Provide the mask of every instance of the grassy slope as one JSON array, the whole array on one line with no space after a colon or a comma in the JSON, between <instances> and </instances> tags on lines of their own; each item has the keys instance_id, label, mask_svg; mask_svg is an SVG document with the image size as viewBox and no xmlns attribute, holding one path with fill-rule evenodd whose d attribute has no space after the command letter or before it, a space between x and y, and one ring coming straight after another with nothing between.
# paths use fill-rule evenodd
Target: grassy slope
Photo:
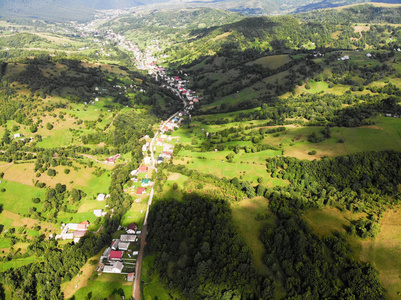
<instances>
[{"instance_id":1,"label":"grassy slope","mask_svg":"<svg viewBox=\"0 0 401 300\"><path fill-rule=\"evenodd\" d=\"M357 259L372 263L379 272L379 277L388 294L389 299L399 299L399 292L401 288L400 275L401 277L401 265L398 258L401 254L401 236L400 232L401 226L401 211L399 206L385 212L383 217L380 222L381 231L375 239L362 240L362 239L348 236L348 240L351 245L354 252L353 256ZM326 236L332 234L332 232L337 231L345 233L347 228L352 220L358 219L365 214L353 214L347 211L341 212L334 208L325 208L317 210L310 210L304 214L304 218L314 231L321 236Z\"/></svg>"}]
</instances>

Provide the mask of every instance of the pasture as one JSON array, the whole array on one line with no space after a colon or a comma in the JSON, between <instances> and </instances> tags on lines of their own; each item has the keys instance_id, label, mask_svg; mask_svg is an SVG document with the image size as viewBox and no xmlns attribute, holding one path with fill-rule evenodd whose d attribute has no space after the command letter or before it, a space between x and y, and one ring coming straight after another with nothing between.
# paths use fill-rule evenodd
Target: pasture
<instances>
[{"instance_id":1,"label":"pasture","mask_svg":"<svg viewBox=\"0 0 401 300\"><path fill-rule=\"evenodd\" d=\"M141 299L148 300L156 300L154 299L163 300L170 300L174 294L169 290L165 289L158 275L156 275L149 270L152 268L155 258L153 255L144 257L142 265L141 276L141 290L143 291L141 295Z\"/></svg>"},{"instance_id":2,"label":"pasture","mask_svg":"<svg viewBox=\"0 0 401 300\"><path fill-rule=\"evenodd\" d=\"M29 214L29 207L36 207L39 211L43 205L40 203L35 205L32 201L32 198L39 198L43 199L45 194L45 190L19 183L6 180L2 180L0 184L0 188L5 190L4 192L0 192L0 204L3 205L3 209L11 212L16 214L23 215Z\"/></svg>"},{"instance_id":3,"label":"pasture","mask_svg":"<svg viewBox=\"0 0 401 300\"><path fill-rule=\"evenodd\" d=\"M361 242L362 247L361 260L372 263L379 272L379 278L383 285L387 291L389 299L399 299L399 294L401 291L401 262L399 258L401 254L401 207L398 206L393 209L388 210L384 215L380 223L381 230L375 239L371 239Z\"/></svg>"},{"instance_id":4,"label":"pasture","mask_svg":"<svg viewBox=\"0 0 401 300\"><path fill-rule=\"evenodd\" d=\"M266 56L258 59L252 62L246 64L249 65L258 64L264 67L266 67L270 69L274 69L278 68L291 61L293 60L287 55L274 55L272 56Z\"/></svg>"},{"instance_id":5,"label":"pasture","mask_svg":"<svg viewBox=\"0 0 401 300\"><path fill-rule=\"evenodd\" d=\"M232 214L234 223L237 224L238 230L244 240L249 248L252 249L252 263L255 267L258 273L265 276L271 275L270 270L263 264L262 260L264 253L264 247L259 237L260 231L263 225L268 224L274 225L276 220L275 216L269 211L268 205L269 203L267 199L263 197L258 197L251 199L246 199L239 202L235 202L231 203ZM264 220L257 220L258 216L264 216Z\"/></svg>"}]
</instances>

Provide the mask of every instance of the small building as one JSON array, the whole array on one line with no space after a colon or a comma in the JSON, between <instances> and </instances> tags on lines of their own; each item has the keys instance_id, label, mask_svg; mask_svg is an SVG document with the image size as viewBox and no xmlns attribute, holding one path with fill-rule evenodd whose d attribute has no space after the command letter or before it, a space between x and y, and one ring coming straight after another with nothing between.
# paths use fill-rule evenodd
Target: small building
<instances>
[{"instance_id":1,"label":"small building","mask_svg":"<svg viewBox=\"0 0 401 300\"><path fill-rule=\"evenodd\" d=\"M144 158L144 163L147 164L151 164L151 157L148 156Z\"/></svg>"},{"instance_id":2,"label":"small building","mask_svg":"<svg viewBox=\"0 0 401 300\"><path fill-rule=\"evenodd\" d=\"M129 282L133 282L135 275L135 273L128 273L127 276L127 281Z\"/></svg>"},{"instance_id":3,"label":"small building","mask_svg":"<svg viewBox=\"0 0 401 300\"><path fill-rule=\"evenodd\" d=\"M139 252L137 251L133 251L132 255L134 256L138 256Z\"/></svg>"},{"instance_id":4,"label":"small building","mask_svg":"<svg viewBox=\"0 0 401 300\"><path fill-rule=\"evenodd\" d=\"M87 231L78 230L73 232L73 237L75 238L79 238L83 237L86 233Z\"/></svg>"},{"instance_id":5,"label":"small building","mask_svg":"<svg viewBox=\"0 0 401 300\"><path fill-rule=\"evenodd\" d=\"M141 184L142 187L148 187L151 181L149 180L151 179L142 179Z\"/></svg>"},{"instance_id":6,"label":"small building","mask_svg":"<svg viewBox=\"0 0 401 300\"><path fill-rule=\"evenodd\" d=\"M122 234L120 237L120 241L123 242L135 242L137 240L137 236L132 234Z\"/></svg>"},{"instance_id":7,"label":"small building","mask_svg":"<svg viewBox=\"0 0 401 300\"><path fill-rule=\"evenodd\" d=\"M128 250L130 243L131 242L120 242L118 246L119 251L120 250L124 250L124 251Z\"/></svg>"},{"instance_id":8,"label":"small building","mask_svg":"<svg viewBox=\"0 0 401 300\"><path fill-rule=\"evenodd\" d=\"M88 229L90 222L86 220L87 221L84 221L78 224L77 229L78 230L82 230L86 231Z\"/></svg>"},{"instance_id":9,"label":"small building","mask_svg":"<svg viewBox=\"0 0 401 300\"><path fill-rule=\"evenodd\" d=\"M74 232L73 233L73 237L74 243L78 243L83 236L85 235L87 231L78 230Z\"/></svg>"},{"instance_id":10,"label":"small building","mask_svg":"<svg viewBox=\"0 0 401 300\"><path fill-rule=\"evenodd\" d=\"M138 173L147 173L148 171L148 167L145 165L141 165L138 169Z\"/></svg>"},{"instance_id":11,"label":"small building","mask_svg":"<svg viewBox=\"0 0 401 300\"><path fill-rule=\"evenodd\" d=\"M95 216L98 217L102 217L103 215L103 209L96 209L93 211Z\"/></svg>"},{"instance_id":12,"label":"small building","mask_svg":"<svg viewBox=\"0 0 401 300\"><path fill-rule=\"evenodd\" d=\"M108 157L110 158L106 158L105 162L107 163L114 164L115 164L116 160L116 158L112 157Z\"/></svg>"},{"instance_id":13,"label":"small building","mask_svg":"<svg viewBox=\"0 0 401 300\"><path fill-rule=\"evenodd\" d=\"M136 191L136 195L142 195L146 193L146 188L144 187L138 187Z\"/></svg>"},{"instance_id":14,"label":"small building","mask_svg":"<svg viewBox=\"0 0 401 300\"><path fill-rule=\"evenodd\" d=\"M116 154L116 155L106 158L105 163L114 164L115 164L117 159L122 156L120 154Z\"/></svg>"},{"instance_id":15,"label":"small building","mask_svg":"<svg viewBox=\"0 0 401 300\"><path fill-rule=\"evenodd\" d=\"M130 172L131 177L132 176L135 176L137 174L138 170L134 170Z\"/></svg>"},{"instance_id":16,"label":"small building","mask_svg":"<svg viewBox=\"0 0 401 300\"><path fill-rule=\"evenodd\" d=\"M97 201L104 201L106 197L106 195L104 194L98 194L97 199Z\"/></svg>"},{"instance_id":17,"label":"small building","mask_svg":"<svg viewBox=\"0 0 401 300\"><path fill-rule=\"evenodd\" d=\"M138 228L138 225L134 222L132 223L130 223L127 227L127 231L129 230L133 230L132 231L136 232Z\"/></svg>"},{"instance_id":18,"label":"small building","mask_svg":"<svg viewBox=\"0 0 401 300\"><path fill-rule=\"evenodd\" d=\"M112 241L111 248L113 250L117 250L119 247L120 240L119 239L115 239Z\"/></svg>"},{"instance_id":19,"label":"small building","mask_svg":"<svg viewBox=\"0 0 401 300\"><path fill-rule=\"evenodd\" d=\"M124 265L119 261L116 262L112 264L114 265L110 266L105 266L103 270L104 273L121 273L124 267Z\"/></svg>"},{"instance_id":20,"label":"small building","mask_svg":"<svg viewBox=\"0 0 401 300\"><path fill-rule=\"evenodd\" d=\"M164 157L160 156L159 156L157 160L157 161L159 164L163 162L164 162Z\"/></svg>"},{"instance_id":21,"label":"small building","mask_svg":"<svg viewBox=\"0 0 401 300\"><path fill-rule=\"evenodd\" d=\"M109 252L111 253L110 254L109 259L112 260L121 260L123 253L122 251L117 251L113 250Z\"/></svg>"},{"instance_id":22,"label":"small building","mask_svg":"<svg viewBox=\"0 0 401 300\"><path fill-rule=\"evenodd\" d=\"M107 247L109 248L106 248L101 257L100 260L101 261L104 259L108 258L110 254L111 250L111 247Z\"/></svg>"},{"instance_id":23,"label":"small building","mask_svg":"<svg viewBox=\"0 0 401 300\"><path fill-rule=\"evenodd\" d=\"M14 133L14 140L16 138L20 138L21 136L21 134L20 133L16 133L15 135Z\"/></svg>"},{"instance_id":24,"label":"small building","mask_svg":"<svg viewBox=\"0 0 401 300\"><path fill-rule=\"evenodd\" d=\"M157 139L156 146L163 146L163 140L164 139L161 138Z\"/></svg>"},{"instance_id":25,"label":"small building","mask_svg":"<svg viewBox=\"0 0 401 300\"><path fill-rule=\"evenodd\" d=\"M170 151L163 151L161 155L162 156L166 159L170 159L172 154Z\"/></svg>"}]
</instances>

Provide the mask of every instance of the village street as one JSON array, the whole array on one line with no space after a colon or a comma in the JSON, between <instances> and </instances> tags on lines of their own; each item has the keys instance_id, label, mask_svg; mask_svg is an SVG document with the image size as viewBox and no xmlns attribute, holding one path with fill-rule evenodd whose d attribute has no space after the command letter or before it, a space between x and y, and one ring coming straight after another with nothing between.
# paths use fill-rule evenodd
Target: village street
<instances>
[{"instance_id":1,"label":"village street","mask_svg":"<svg viewBox=\"0 0 401 300\"><path fill-rule=\"evenodd\" d=\"M135 300L140 300L140 295L141 271L143 258L144 248L146 244L147 226L147 221L150 207L152 203L154 192L154 187L152 187L149 197L144 221L140 238L140 248L137 260L136 265L135 279L133 287L133 296ZM161 124L158 131L155 134L150 143L150 149L151 161L153 169L157 174L156 161L154 155L154 146L158 136L163 130L170 121L180 114L181 110L179 110L168 118L168 119ZM178 89L174 89L174 90L183 103L185 109L188 105L184 98L180 94Z\"/></svg>"},{"instance_id":2,"label":"village street","mask_svg":"<svg viewBox=\"0 0 401 300\"><path fill-rule=\"evenodd\" d=\"M169 89L176 94L179 99L183 104L183 108L178 111L169 117L166 121L162 122L159 128L152 139L149 145L151 165L153 170L157 173L157 163L161 163L155 157L156 141L158 140L158 136L165 132L167 127L176 117L184 114L188 114L194 108L193 104L199 101L194 91L186 90L186 80L183 80L177 76L173 77L167 76L164 68L158 67L156 63L157 59L153 54L154 51L160 50L157 43L142 51L134 42L126 40L124 36L115 33L109 29L104 35L105 38L116 43L123 49L131 55L138 68L143 70L147 70L149 75L154 76L159 83L161 87ZM149 196L143 225L140 237L140 247L136 262L135 271L135 278L133 286L133 299L138 300L141 298L141 271L144 252L144 248L146 244L147 228L147 222L149 211L154 195L154 187L152 187ZM87 26L77 27L83 31L89 33L94 31L92 27L94 23ZM109 163L109 161L101 162L97 160L89 155L83 155L84 157L95 160L100 163ZM105 46L104 42L97 41Z\"/></svg>"}]
</instances>

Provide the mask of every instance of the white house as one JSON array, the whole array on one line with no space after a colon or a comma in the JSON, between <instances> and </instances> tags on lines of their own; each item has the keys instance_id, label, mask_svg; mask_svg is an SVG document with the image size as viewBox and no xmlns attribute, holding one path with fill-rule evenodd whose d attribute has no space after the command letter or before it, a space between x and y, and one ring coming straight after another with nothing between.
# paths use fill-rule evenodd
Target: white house
<instances>
[{"instance_id":1,"label":"white house","mask_svg":"<svg viewBox=\"0 0 401 300\"><path fill-rule=\"evenodd\" d=\"M104 273L121 273L124 267L124 266L121 261L117 261L111 266L105 266L103 270Z\"/></svg>"},{"instance_id":2,"label":"white house","mask_svg":"<svg viewBox=\"0 0 401 300\"><path fill-rule=\"evenodd\" d=\"M151 157L148 156L144 158L144 163L147 164L151 164Z\"/></svg>"},{"instance_id":3,"label":"white house","mask_svg":"<svg viewBox=\"0 0 401 300\"><path fill-rule=\"evenodd\" d=\"M124 251L128 250L130 243L131 242L120 242L118 246L119 251L120 250L124 250Z\"/></svg>"},{"instance_id":4,"label":"white house","mask_svg":"<svg viewBox=\"0 0 401 300\"><path fill-rule=\"evenodd\" d=\"M98 194L97 199L97 201L104 201L106 197L106 195L104 194Z\"/></svg>"},{"instance_id":5,"label":"white house","mask_svg":"<svg viewBox=\"0 0 401 300\"><path fill-rule=\"evenodd\" d=\"M102 217L103 215L103 209L97 209L93 211L95 216L98 217Z\"/></svg>"}]
</instances>

